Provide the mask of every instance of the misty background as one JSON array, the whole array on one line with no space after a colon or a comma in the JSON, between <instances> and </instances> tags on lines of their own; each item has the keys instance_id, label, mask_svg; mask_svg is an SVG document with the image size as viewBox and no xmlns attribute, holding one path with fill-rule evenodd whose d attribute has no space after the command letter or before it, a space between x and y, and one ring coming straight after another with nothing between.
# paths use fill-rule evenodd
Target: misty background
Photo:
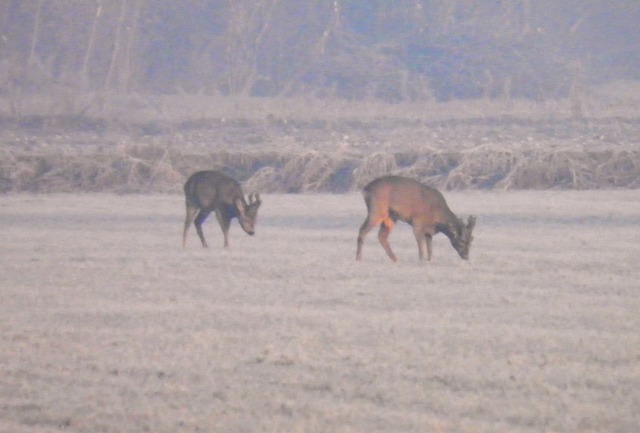
<instances>
[{"instance_id":1,"label":"misty background","mask_svg":"<svg viewBox=\"0 0 640 433\"><path fill-rule=\"evenodd\" d=\"M22 92L46 92L55 87L96 92L231 95L266 97L304 95L364 100L400 101L465 99L482 97L539 99L565 97L578 85L596 85L615 80L640 79L640 3L634 0L578 0L558 2L554 0L472 1L436 0L180 0L3 0L0 4L0 89L4 95Z\"/></svg>"},{"instance_id":2,"label":"misty background","mask_svg":"<svg viewBox=\"0 0 640 433\"><path fill-rule=\"evenodd\" d=\"M359 188L368 178L390 172L410 175L443 188L603 188L640 186L640 116L640 3L635 0L504 1L469 0L0 0L0 151L0 191L177 191L190 170L220 167L259 190L276 192L345 191Z\"/></svg>"}]
</instances>

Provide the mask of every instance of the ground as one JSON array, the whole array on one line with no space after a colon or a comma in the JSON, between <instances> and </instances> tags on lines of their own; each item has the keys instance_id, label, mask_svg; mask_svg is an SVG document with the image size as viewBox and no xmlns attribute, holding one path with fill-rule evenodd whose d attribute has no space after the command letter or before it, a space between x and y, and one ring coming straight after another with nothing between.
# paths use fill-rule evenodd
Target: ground
<instances>
[{"instance_id":1,"label":"ground","mask_svg":"<svg viewBox=\"0 0 640 433\"><path fill-rule=\"evenodd\" d=\"M356 236L366 211L361 195L264 195L255 237L247 236L235 221L231 231L231 249L223 250L221 232L214 217L204 225L210 248L203 250L193 230L184 249L180 246L185 203L179 194L153 195L67 194L0 196L0 223L3 228L0 249L0 432L365 432L637 432L640 421L640 306L638 256L640 252L640 191L449 192L445 195L454 213L479 217L469 262L461 260L442 234L434 238L434 260L420 264L410 227L399 223L389 239L400 261L391 264L373 232L365 240L363 262L355 262Z\"/></svg>"}]
</instances>

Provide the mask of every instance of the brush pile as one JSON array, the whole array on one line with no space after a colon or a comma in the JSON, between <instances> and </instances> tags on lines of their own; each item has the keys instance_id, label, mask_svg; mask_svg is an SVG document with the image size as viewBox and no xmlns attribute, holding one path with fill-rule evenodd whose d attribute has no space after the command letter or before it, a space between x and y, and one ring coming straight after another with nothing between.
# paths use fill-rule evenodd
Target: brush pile
<instances>
[{"instance_id":1,"label":"brush pile","mask_svg":"<svg viewBox=\"0 0 640 433\"><path fill-rule=\"evenodd\" d=\"M202 138L203 131L166 135L122 134L105 137L104 132L94 134L53 131L29 135L29 131L21 130L0 136L0 192L95 192L136 193L181 192L183 183L192 172L204 169L219 169L245 183L247 190L269 193L344 192L360 189L372 179L390 173L412 177L443 190L462 189L583 189L640 188L640 122L634 120L622 122L615 119L592 124L586 122L579 128L559 122L543 123L474 121L453 123L396 125L392 128L369 125L337 125L343 130L337 135L334 126L329 130L294 125L282 130L257 129L250 126L234 129L236 137L225 136L220 126L206 132L208 137L222 136L221 142ZM229 142L248 143L249 136L251 146L233 148Z\"/></svg>"}]
</instances>

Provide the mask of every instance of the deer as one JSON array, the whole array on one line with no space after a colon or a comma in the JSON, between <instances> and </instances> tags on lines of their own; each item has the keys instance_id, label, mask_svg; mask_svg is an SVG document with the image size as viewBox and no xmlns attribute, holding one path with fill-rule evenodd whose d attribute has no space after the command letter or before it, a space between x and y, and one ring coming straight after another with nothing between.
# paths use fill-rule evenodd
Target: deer
<instances>
[{"instance_id":1,"label":"deer","mask_svg":"<svg viewBox=\"0 0 640 433\"><path fill-rule=\"evenodd\" d=\"M455 215L449 208L443 195L436 189L423 184L414 179L393 175L389 175L374 180L364 187L363 194L368 211L368 215L360 228L357 243L356 260L360 261L362 257L362 249L366 234L379 224L380 226L378 237L382 246L391 260L396 263L397 259L390 246L388 238L395 224L399 220L410 224L413 228L413 232L418 244L419 260L424 261L425 242L427 251L427 258L430 262L432 255L432 239L435 234L442 232L448 237L453 247L463 260L468 260L470 245L473 239L472 232L476 222L476 216L469 216L466 223Z\"/></svg>"},{"instance_id":2,"label":"deer","mask_svg":"<svg viewBox=\"0 0 640 433\"><path fill-rule=\"evenodd\" d=\"M203 247L208 247L202 228L203 223L212 211L214 212L224 235L224 249L229 247L228 234L232 218L237 218L243 230L252 237L255 233L255 227L258 210L261 204L260 194L250 194L246 200L241 186L238 181L217 170L208 170L195 172L189 177L184 186L186 201L186 215L183 234L183 249L186 245L187 234L192 221L195 226Z\"/></svg>"}]
</instances>

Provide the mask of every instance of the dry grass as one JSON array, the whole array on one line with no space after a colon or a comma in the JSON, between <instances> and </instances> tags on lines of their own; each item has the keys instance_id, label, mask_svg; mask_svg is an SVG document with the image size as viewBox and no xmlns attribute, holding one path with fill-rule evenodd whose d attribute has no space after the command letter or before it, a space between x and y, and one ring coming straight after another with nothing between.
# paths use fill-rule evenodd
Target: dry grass
<instances>
[{"instance_id":1,"label":"dry grass","mask_svg":"<svg viewBox=\"0 0 640 433\"><path fill-rule=\"evenodd\" d=\"M371 181L379 177L395 172L398 168L396 157L393 154L381 152L377 152L365 157L354 171L355 185L357 188L361 189Z\"/></svg>"},{"instance_id":2,"label":"dry grass","mask_svg":"<svg viewBox=\"0 0 640 433\"><path fill-rule=\"evenodd\" d=\"M265 195L256 237L245 236L235 222L231 234L232 248L226 252L214 218L204 226L212 247L204 251L192 231L186 250L180 246L184 199L178 195L7 195L0 197L0 222L4 228L0 265L3 284L0 296L0 427L1 433L52 432L339 432L602 432L635 433L640 422L640 298L637 291L639 246L640 198L638 191L540 192L448 192L449 205L460 215L479 215L470 262L461 261L442 234L434 239L434 261L420 266L409 226L399 224L390 239L400 261L392 266L373 234L365 240L364 262L354 262L357 228L366 215L360 195Z\"/></svg>"},{"instance_id":3,"label":"dry grass","mask_svg":"<svg viewBox=\"0 0 640 433\"><path fill-rule=\"evenodd\" d=\"M472 119L496 116L512 116L522 118L546 119L552 117L571 118L572 99L538 101L522 99L492 100L483 98L474 100L454 100L446 102L427 101L394 103L372 100L361 101L304 96L284 98L272 98L232 96L225 97L202 94L161 95L143 94L110 94L107 106L99 103L105 96L95 94L69 93L63 96L52 92L41 94L26 94L21 97L19 111L23 117L36 116L68 116L77 117L81 115L105 118L108 122L129 121L141 122L150 121L171 122L198 119L251 120L262 120L267 118L280 122L314 119L318 121L339 122L345 119L354 119L360 121L370 121L382 118L397 118L421 121L432 121L456 119ZM587 90L584 96L584 112L589 118L636 117L640 108L640 81L621 80ZM11 115L11 103L4 95L0 95L0 116Z\"/></svg>"},{"instance_id":4,"label":"dry grass","mask_svg":"<svg viewBox=\"0 0 640 433\"><path fill-rule=\"evenodd\" d=\"M122 193L179 192L185 179L195 170L219 168L262 192L340 192L356 190L372 179L386 173L406 174L443 189L599 189L640 187L640 123L637 112L628 111L637 101L632 94L624 105L619 99L621 86L617 90L603 89L587 118L570 118L568 101L534 102L456 101L440 104L385 104L307 99L228 99L214 100L186 95L167 99L148 97L146 102L135 106L129 116L100 117L32 115L19 118L0 117L0 192L78 192L98 191ZM625 115L612 109L625 106Z\"/></svg>"},{"instance_id":5,"label":"dry grass","mask_svg":"<svg viewBox=\"0 0 640 433\"><path fill-rule=\"evenodd\" d=\"M2 192L55 192L96 191L124 193L178 192L189 175L197 170L218 168L242 181L252 190L271 193L326 192L342 192L359 189L371 180L387 173L406 175L442 189L599 189L640 187L640 152L632 147L582 150L538 148L513 149L497 144L484 144L472 148L455 150L437 149L395 151L324 151L244 151L214 150L208 153L186 153L177 146L118 146L115 151L86 154L71 150L62 154L51 150L23 151L11 149L3 151L4 157L0 165L0 187Z\"/></svg>"}]
</instances>

